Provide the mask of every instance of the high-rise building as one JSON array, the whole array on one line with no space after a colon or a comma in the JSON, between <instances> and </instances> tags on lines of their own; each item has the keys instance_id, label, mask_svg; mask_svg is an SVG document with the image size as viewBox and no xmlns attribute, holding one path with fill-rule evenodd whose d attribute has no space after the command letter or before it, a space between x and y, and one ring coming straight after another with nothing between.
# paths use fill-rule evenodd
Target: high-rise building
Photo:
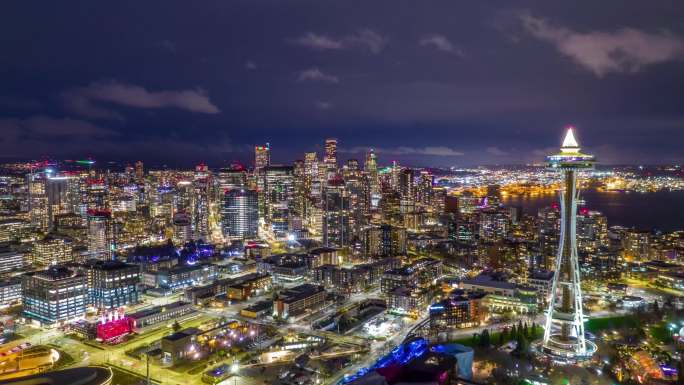
<instances>
[{"instance_id":1,"label":"high-rise building","mask_svg":"<svg viewBox=\"0 0 684 385\"><path fill-rule=\"evenodd\" d=\"M561 203L561 220L560 237L553 281L541 350L555 360L572 362L591 358L596 349L596 345L585 337L583 308L576 234L577 226L577 202L578 198L577 171L593 168L595 161L594 156L581 153L579 146L574 137L573 131L570 127L567 132L559 154L548 156L547 162L550 169L562 171L564 184L560 197Z\"/></svg>"},{"instance_id":2,"label":"high-rise building","mask_svg":"<svg viewBox=\"0 0 684 385\"><path fill-rule=\"evenodd\" d=\"M143 182L144 178L144 166L142 161L137 161L135 164L135 176L136 182L141 183Z\"/></svg>"},{"instance_id":3,"label":"high-rise building","mask_svg":"<svg viewBox=\"0 0 684 385\"><path fill-rule=\"evenodd\" d=\"M430 172L426 171L421 171L418 189L418 200L424 205L429 208L431 207L434 199L434 192L433 188L434 180L434 176Z\"/></svg>"},{"instance_id":4,"label":"high-rise building","mask_svg":"<svg viewBox=\"0 0 684 385\"><path fill-rule=\"evenodd\" d=\"M49 235L47 237L34 243L33 255L32 262L42 266L48 266L73 262L73 247L71 241L67 238Z\"/></svg>"},{"instance_id":5,"label":"high-rise building","mask_svg":"<svg viewBox=\"0 0 684 385\"><path fill-rule=\"evenodd\" d=\"M474 214L477 210L478 206L480 205L481 199L477 197L470 191L463 192L458 198L458 210L461 215L469 215Z\"/></svg>"},{"instance_id":6,"label":"high-rise building","mask_svg":"<svg viewBox=\"0 0 684 385\"><path fill-rule=\"evenodd\" d=\"M332 138L328 138L325 142L325 151L324 162L328 176L326 177L330 178L332 176L329 174L334 174L337 169L337 139Z\"/></svg>"},{"instance_id":7,"label":"high-rise building","mask_svg":"<svg viewBox=\"0 0 684 385\"><path fill-rule=\"evenodd\" d=\"M498 207L501 203L501 185L487 185L487 193L485 198L486 200L486 205L489 207Z\"/></svg>"},{"instance_id":8,"label":"high-rise building","mask_svg":"<svg viewBox=\"0 0 684 385\"><path fill-rule=\"evenodd\" d=\"M402 170L401 169L399 179L400 179L399 186L400 191L402 198L411 200L415 199L416 195L415 183L413 170L409 168L406 168Z\"/></svg>"},{"instance_id":9,"label":"high-rise building","mask_svg":"<svg viewBox=\"0 0 684 385\"><path fill-rule=\"evenodd\" d=\"M599 212L581 209L577 217L577 229L578 247L580 251L590 253L595 251L602 247L606 247L609 245L607 220L606 216Z\"/></svg>"},{"instance_id":10,"label":"high-rise building","mask_svg":"<svg viewBox=\"0 0 684 385\"><path fill-rule=\"evenodd\" d=\"M268 143L264 146L255 146L255 156L254 173L257 174L265 167L270 166L270 144Z\"/></svg>"},{"instance_id":11,"label":"high-rise building","mask_svg":"<svg viewBox=\"0 0 684 385\"><path fill-rule=\"evenodd\" d=\"M224 237L231 239L252 239L257 237L258 227L258 198L256 190L241 189L235 189L229 190L224 194L221 212L222 229Z\"/></svg>"},{"instance_id":12,"label":"high-rise building","mask_svg":"<svg viewBox=\"0 0 684 385\"><path fill-rule=\"evenodd\" d=\"M193 183L193 198L194 196L192 215L192 223L195 239L201 239L206 240L209 235L209 209L210 211L209 202L209 182L208 178L201 178L195 180Z\"/></svg>"},{"instance_id":13,"label":"high-rise building","mask_svg":"<svg viewBox=\"0 0 684 385\"><path fill-rule=\"evenodd\" d=\"M479 231L480 239L491 242L501 240L506 238L511 228L511 223L508 211L493 207L481 209L479 219L480 227Z\"/></svg>"},{"instance_id":14,"label":"high-rise building","mask_svg":"<svg viewBox=\"0 0 684 385\"><path fill-rule=\"evenodd\" d=\"M88 238L88 251L90 258L105 260L111 259L114 246L112 232L111 212L107 210L101 210L89 209L87 214Z\"/></svg>"},{"instance_id":15,"label":"high-rise building","mask_svg":"<svg viewBox=\"0 0 684 385\"><path fill-rule=\"evenodd\" d=\"M216 181L218 189L219 195L223 195L227 191L234 189L240 189L245 187L247 183L247 174L246 170L242 167L236 165L236 166L229 168L224 168L220 169L216 176Z\"/></svg>"},{"instance_id":16,"label":"high-rise building","mask_svg":"<svg viewBox=\"0 0 684 385\"><path fill-rule=\"evenodd\" d=\"M89 260L80 267L86 277L86 282L88 290L88 304L100 309L109 309L138 303L139 299L140 270L139 266L118 261Z\"/></svg>"},{"instance_id":17,"label":"high-rise building","mask_svg":"<svg viewBox=\"0 0 684 385\"><path fill-rule=\"evenodd\" d=\"M404 255L407 250L407 233L405 228L393 226L386 224L377 226L369 226L363 230L363 242L365 254L369 256L384 257L391 257Z\"/></svg>"},{"instance_id":18,"label":"high-rise building","mask_svg":"<svg viewBox=\"0 0 684 385\"><path fill-rule=\"evenodd\" d=\"M46 190L48 201L48 214L49 228L53 228L54 224L54 217L57 215L72 212L72 208L69 196L69 177L63 176L49 176L46 181Z\"/></svg>"},{"instance_id":19,"label":"high-rise building","mask_svg":"<svg viewBox=\"0 0 684 385\"><path fill-rule=\"evenodd\" d=\"M102 178L89 178L85 180L86 186L86 206L88 210L105 210L109 208L109 187L106 180Z\"/></svg>"},{"instance_id":20,"label":"high-rise building","mask_svg":"<svg viewBox=\"0 0 684 385\"><path fill-rule=\"evenodd\" d=\"M26 179L28 196L27 198L29 217L32 224L37 227L44 230L48 229L50 223L49 216L49 203L46 188L47 178L49 174L45 172L39 173L32 172L26 175Z\"/></svg>"},{"instance_id":21,"label":"high-rise building","mask_svg":"<svg viewBox=\"0 0 684 385\"><path fill-rule=\"evenodd\" d=\"M344 247L349 245L351 240L350 211L350 198L349 193L345 187L344 180L339 177L328 181L324 194L323 243L329 247Z\"/></svg>"},{"instance_id":22,"label":"high-rise building","mask_svg":"<svg viewBox=\"0 0 684 385\"><path fill-rule=\"evenodd\" d=\"M367 181L368 186L366 199L368 203L367 206L369 210L375 210L378 208L381 197L380 180L377 165L377 158L373 149L370 149L366 156L364 167L364 171L366 172L368 180Z\"/></svg>"},{"instance_id":23,"label":"high-rise building","mask_svg":"<svg viewBox=\"0 0 684 385\"><path fill-rule=\"evenodd\" d=\"M650 230L627 229L622 236L622 244L624 251L624 256L626 260L635 261L643 261L648 260L651 252L650 237L651 239Z\"/></svg>"},{"instance_id":24,"label":"high-rise building","mask_svg":"<svg viewBox=\"0 0 684 385\"><path fill-rule=\"evenodd\" d=\"M305 153L304 162L304 183L306 191L309 196L311 195L314 181L319 181L319 166L316 152L309 152Z\"/></svg>"},{"instance_id":25,"label":"high-rise building","mask_svg":"<svg viewBox=\"0 0 684 385\"><path fill-rule=\"evenodd\" d=\"M174 244L180 246L184 245L192 240L192 235L193 235L191 222L191 218L187 213L183 212L179 212L174 215L173 220L173 240Z\"/></svg>"},{"instance_id":26,"label":"high-rise building","mask_svg":"<svg viewBox=\"0 0 684 385\"><path fill-rule=\"evenodd\" d=\"M269 225L271 230L277 238L286 238L289 231L290 212L292 208L294 192L293 166L280 166L272 165L264 168L263 173L265 216L266 221Z\"/></svg>"},{"instance_id":27,"label":"high-rise building","mask_svg":"<svg viewBox=\"0 0 684 385\"><path fill-rule=\"evenodd\" d=\"M23 313L26 317L47 324L85 317L87 297L87 287L84 275L62 266L57 265L51 267L46 270L27 273L22 276L22 291Z\"/></svg>"}]
</instances>

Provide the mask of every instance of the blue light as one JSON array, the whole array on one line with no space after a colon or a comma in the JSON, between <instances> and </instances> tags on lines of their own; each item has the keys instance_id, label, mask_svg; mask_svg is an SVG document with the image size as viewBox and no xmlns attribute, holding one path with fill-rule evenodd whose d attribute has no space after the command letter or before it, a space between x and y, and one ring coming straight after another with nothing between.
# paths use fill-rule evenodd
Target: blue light
<instances>
[{"instance_id":1,"label":"blue light","mask_svg":"<svg viewBox=\"0 0 684 385\"><path fill-rule=\"evenodd\" d=\"M342 384L346 384L366 375L370 371L386 367L392 364L396 364L402 366L416 358L421 356L428 351L427 347L428 343L426 339L420 338L408 343L399 345L388 354L382 357L373 365L367 368L363 368L352 375L346 376L338 382L338 385Z\"/></svg>"}]
</instances>

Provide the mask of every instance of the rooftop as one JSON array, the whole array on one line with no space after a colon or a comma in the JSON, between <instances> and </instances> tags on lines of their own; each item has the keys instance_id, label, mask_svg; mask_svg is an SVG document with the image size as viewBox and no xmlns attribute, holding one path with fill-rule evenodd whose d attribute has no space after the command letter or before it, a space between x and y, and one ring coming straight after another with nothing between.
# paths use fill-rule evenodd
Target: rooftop
<instances>
[{"instance_id":1,"label":"rooftop","mask_svg":"<svg viewBox=\"0 0 684 385\"><path fill-rule=\"evenodd\" d=\"M43 279L44 280L56 281L58 280L65 279L77 276L75 272L64 266L56 265L52 266L45 270L26 273L25 275Z\"/></svg>"},{"instance_id":2,"label":"rooftop","mask_svg":"<svg viewBox=\"0 0 684 385\"><path fill-rule=\"evenodd\" d=\"M314 294L325 291L323 287L321 286L309 284L303 284L296 287L282 291L280 294L280 298L282 301L287 303L297 301L303 298L308 297Z\"/></svg>"},{"instance_id":3,"label":"rooftop","mask_svg":"<svg viewBox=\"0 0 684 385\"><path fill-rule=\"evenodd\" d=\"M137 319L146 317L150 315L158 313L171 311L183 307L191 305L188 302L178 301L169 304L163 305L141 310L137 312L128 315L130 318Z\"/></svg>"},{"instance_id":4,"label":"rooftop","mask_svg":"<svg viewBox=\"0 0 684 385\"><path fill-rule=\"evenodd\" d=\"M503 289L514 289L518 286L514 283L509 282L503 279L503 277L493 274L483 273L471 279L466 279L461 282L466 284L491 287Z\"/></svg>"},{"instance_id":5,"label":"rooftop","mask_svg":"<svg viewBox=\"0 0 684 385\"><path fill-rule=\"evenodd\" d=\"M84 262L84 266L96 269L103 270L117 270L136 267L135 265L130 264L117 260L111 260L105 261L94 259Z\"/></svg>"},{"instance_id":6,"label":"rooftop","mask_svg":"<svg viewBox=\"0 0 684 385\"><path fill-rule=\"evenodd\" d=\"M187 337L199 334L200 330L196 328L187 328L182 330L181 330L170 335L166 336L161 339L163 339L171 341L175 341L180 340Z\"/></svg>"}]
</instances>

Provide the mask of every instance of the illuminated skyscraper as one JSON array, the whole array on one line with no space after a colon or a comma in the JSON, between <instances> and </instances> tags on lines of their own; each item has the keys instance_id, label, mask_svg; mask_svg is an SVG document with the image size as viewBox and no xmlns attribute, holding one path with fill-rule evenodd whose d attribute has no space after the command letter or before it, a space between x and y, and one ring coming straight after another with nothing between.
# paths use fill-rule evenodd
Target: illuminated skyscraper
<instances>
[{"instance_id":1,"label":"illuminated skyscraper","mask_svg":"<svg viewBox=\"0 0 684 385\"><path fill-rule=\"evenodd\" d=\"M288 235L289 227L289 223L293 201L294 193L293 166L280 166L272 165L264 168L263 175L265 215L266 222L268 223L275 237L283 239Z\"/></svg>"},{"instance_id":2,"label":"illuminated skyscraper","mask_svg":"<svg viewBox=\"0 0 684 385\"><path fill-rule=\"evenodd\" d=\"M113 247L113 243L111 217L111 213L107 210L102 210L90 209L87 214L88 232L88 252L91 258L103 260L110 260Z\"/></svg>"},{"instance_id":3,"label":"illuminated skyscraper","mask_svg":"<svg viewBox=\"0 0 684 385\"><path fill-rule=\"evenodd\" d=\"M256 175L265 167L270 165L270 144L267 142L265 146L255 146L255 160L254 171Z\"/></svg>"},{"instance_id":4,"label":"illuminated skyscraper","mask_svg":"<svg viewBox=\"0 0 684 385\"><path fill-rule=\"evenodd\" d=\"M351 236L350 217L350 198L348 190L345 187L345 181L340 177L328 181L324 194L323 242L326 246L333 247L344 247L349 245Z\"/></svg>"},{"instance_id":5,"label":"illuminated skyscraper","mask_svg":"<svg viewBox=\"0 0 684 385\"><path fill-rule=\"evenodd\" d=\"M144 166L142 161L137 161L135 164L135 178L138 183L139 183L143 182L144 178Z\"/></svg>"},{"instance_id":6,"label":"illuminated skyscraper","mask_svg":"<svg viewBox=\"0 0 684 385\"><path fill-rule=\"evenodd\" d=\"M367 205L369 209L377 209L381 197L380 190L380 183L377 165L377 159L372 148L367 154L364 166L364 169L367 174L368 178L368 198L367 196L368 205Z\"/></svg>"},{"instance_id":7,"label":"illuminated skyscraper","mask_svg":"<svg viewBox=\"0 0 684 385\"><path fill-rule=\"evenodd\" d=\"M585 338L583 309L576 235L577 223L576 225L578 192L576 176L577 171L593 168L595 161L594 156L582 154L571 127L567 132L559 154L548 156L547 161L549 168L563 172L564 186L560 196L561 204L561 224L559 246L556 260L554 277L541 350L557 362L571 362L590 358L596 350L596 346Z\"/></svg>"},{"instance_id":8,"label":"illuminated skyscraper","mask_svg":"<svg viewBox=\"0 0 684 385\"><path fill-rule=\"evenodd\" d=\"M325 142L325 153L324 162L328 168L336 168L337 164L337 139L332 138L328 138Z\"/></svg>"},{"instance_id":9,"label":"illuminated skyscraper","mask_svg":"<svg viewBox=\"0 0 684 385\"><path fill-rule=\"evenodd\" d=\"M420 171L420 179L418 189L418 199L420 202L428 207L431 207L434 197L433 182L434 184L434 176L427 171Z\"/></svg>"},{"instance_id":10,"label":"illuminated skyscraper","mask_svg":"<svg viewBox=\"0 0 684 385\"><path fill-rule=\"evenodd\" d=\"M27 199L29 215L32 224L42 229L47 229L50 223L49 216L49 204L46 189L47 179L50 174L46 172L34 173L32 168L31 173L26 175L27 189L28 195Z\"/></svg>"},{"instance_id":11,"label":"illuminated skyscraper","mask_svg":"<svg viewBox=\"0 0 684 385\"><path fill-rule=\"evenodd\" d=\"M229 168L221 168L215 175L214 201L221 201L226 192L235 189L247 188L247 172L243 166L238 164L234 164Z\"/></svg>"},{"instance_id":12,"label":"illuminated skyscraper","mask_svg":"<svg viewBox=\"0 0 684 385\"><path fill-rule=\"evenodd\" d=\"M321 195L320 188L321 187L319 169L319 164L316 152L305 153L304 162L304 188L307 199L319 200Z\"/></svg>"},{"instance_id":13,"label":"illuminated skyscraper","mask_svg":"<svg viewBox=\"0 0 684 385\"><path fill-rule=\"evenodd\" d=\"M399 188L402 198L404 198L413 200L416 195L415 185L414 174L413 170L409 168L404 168L406 169L401 170L399 176Z\"/></svg>"},{"instance_id":14,"label":"illuminated skyscraper","mask_svg":"<svg viewBox=\"0 0 684 385\"><path fill-rule=\"evenodd\" d=\"M249 239L257 237L258 223L258 203L257 192L253 190L241 189L234 189L226 192L223 199L223 203L221 212L222 222L222 229L224 237L231 239Z\"/></svg>"},{"instance_id":15,"label":"illuminated skyscraper","mask_svg":"<svg viewBox=\"0 0 684 385\"><path fill-rule=\"evenodd\" d=\"M173 237L173 241L175 245L180 246L184 245L192 240L192 229L190 216L186 213L182 212L179 212L174 215L173 220L173 226L174 230Z\"/></svg>"},{"instance_id":16,"label":"illuminated skyscraper","mask_svg":"<svg viewBox=\"0 0 684 385\"><path fill-rule=\"evenodd\" d=\"M333 179L337 171L337 139L332 138L328 138L325 142L325 155L323 159L326 173L324 182L330 179Z\"/></svg>"},{"instance_id":17,"label":"illuminated skyscraper","mask_svg":"<svg viewBox=\"0 0 684 385\"><path fill-rule=\"evenodd\" d=\"M193 182L194 198L194 205L192 213L193 214L192 221L195 239L199 239L206 240L209 235L209 182L207 178L201 178L203 179L198 179Z\"/></svg>"}]
</instances>

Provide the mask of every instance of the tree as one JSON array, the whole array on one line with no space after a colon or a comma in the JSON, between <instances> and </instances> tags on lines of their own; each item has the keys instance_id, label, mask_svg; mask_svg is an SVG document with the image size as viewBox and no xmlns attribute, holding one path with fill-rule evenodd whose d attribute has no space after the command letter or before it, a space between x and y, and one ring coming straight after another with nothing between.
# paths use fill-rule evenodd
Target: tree
<instances>
[{"instance_id":1,"label":"tree","mask_svg":"<svg viewBox=\"0 0 684 385\"><path fill-rule=\"evenodd\" d=\"M517 335L518 333L515 324L513 324L511 328L510 337L512 339L517 339Z\"/></svg>"},{"instance_id":2,"label":"tree","mask_svg":"<svg viewBox=\"0 0 684 385\"><path fill-rule=\"evenodd\" d=\"M655 300L652 306L652 311L653 315L659 319L662 315L661 309L657 300Z\"/></svg>"},{"instance_id":3,"label":"tree","mask_svg":"<svg viewBox=\"0 0 684 385\"><path fill-rule=\"evenodd\" d=\"M527 339L522 333L518 333L518 336L516 340L517 344L516 348L513 352L517 355L523 355L527 353L529 348L529 344Z\"/></svg>"},{"instance_id":4,"label":"tree","mask_svg":"<svg viewBox=\"0 0 684 385\"><path fill-rule=\"evenodd\" d=\"M529 331L527 323L526 322L523 326L523 335L528 338L530 337Z\"/></svg>"},{"instance_id":5,"label":"tree","mask_svg":"<svg viewBox=\"0 0 684 385\"><path fill-rule=\"evenodd\" d=\"M535 321L534 323L533 321L531 331L531 336L533 339L536 338L537 334L538 326Z\"/></svg>"},{"instance_id":6,"label":"tree","mask_svg":"<svg viewBox=\"0 0 684 385\"><path fill-rule=\"evenodd\" d=\"M498 346L500 346L504 344L505 340L504 332L502 330L499 334L498 339Z\"/></svg>"},{"instance_id":7,"label":"tree","mask_svg":"<svg viewBox=\"0 0 684 385\"><path fill-rule=\"evenodd\" d=\"M176 332L180 331L182 327L181 327L180 323L176 320L175 320L172 326L172 330L175 332Z\"/></svg>"},{"instance_id":8,"label":"tree","mask_svg":"<svg viewBox=\"0 0 684 385\"><path fill-rule=\"evenodd\" d=\"M490 335L488 329L484 329L486 330L483 330L480 336L480 346L485 347L489 347L490 345Z\"/></svg>"}]
</instances>

